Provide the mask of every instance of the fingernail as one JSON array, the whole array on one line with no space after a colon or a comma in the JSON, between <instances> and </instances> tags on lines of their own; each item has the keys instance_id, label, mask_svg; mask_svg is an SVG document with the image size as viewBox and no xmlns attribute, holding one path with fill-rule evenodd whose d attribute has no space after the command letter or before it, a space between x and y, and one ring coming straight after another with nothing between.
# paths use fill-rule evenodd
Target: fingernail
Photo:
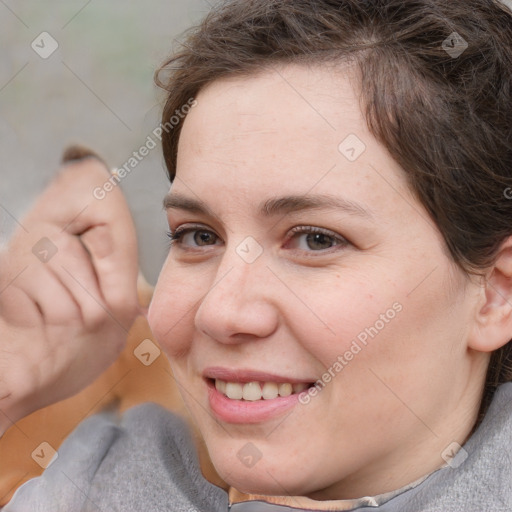
<instances>
[{"instance_id":1,"label":"fingernail","mask_svg":"<svg viewBox=\"0 0 512 512\"><path fill-rule=\"evenodd\" d=\"M77 145L71 145L64 150L61 160L61 163L64 164L83 160L87 158L95 158L101 162L106 166L106 162L93 151L85 146Z\"/></svg>"}]
</instances>

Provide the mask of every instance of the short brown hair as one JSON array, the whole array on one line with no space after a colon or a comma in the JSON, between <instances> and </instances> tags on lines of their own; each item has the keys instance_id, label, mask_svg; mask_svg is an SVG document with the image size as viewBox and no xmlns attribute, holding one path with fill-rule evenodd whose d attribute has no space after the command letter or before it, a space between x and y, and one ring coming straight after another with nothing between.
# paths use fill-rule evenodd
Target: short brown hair
<instances>
[{"instance_id":1,"label":"short brown hair","mask_svg":"<svg viewBox=\"0 0 512 512\"><path fill-rule=\"evenodd\" d=\"M512 184L512 13L497 0L227 0L217 5L199 26L189 32L180 51L172 55L156 73L157 84L168 92L162 122L167 123L175 111L208 84L223 77L236 75L251 76L275 64L300 63L311 65L349 61L359 70L362 108L371 131L403 168L411 188L437 225L455 262L469 273L482 271L492 263L502 242L512 234L512 203L506 192ZM498 384L512 380L512 341L492 354L481 410L483 416ZM180 125L163 136L163 151L171 182L175 176ZM450 51L456 42L462 53Z\"/></svg>"}]
</instances>

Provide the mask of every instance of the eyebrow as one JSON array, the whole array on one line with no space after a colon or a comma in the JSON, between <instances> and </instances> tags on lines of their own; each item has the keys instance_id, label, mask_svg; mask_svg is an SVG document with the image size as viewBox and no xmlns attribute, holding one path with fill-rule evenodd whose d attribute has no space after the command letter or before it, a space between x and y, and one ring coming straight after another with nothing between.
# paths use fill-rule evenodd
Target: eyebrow
<instances>
[{"instance_id":1,"label":"eyebrow","mask_svg":"<svg viewBox=\"0 0 512 512\"><path fill-rule=\"evenodd\" d=\"M178 209L190 212L191 213L196 213L203 214L215 217L215 216L209 207L201 200L170 192L164 197L163 206L165 210L172 209Z\"/></svg>"},{"instance_id":2,"label":"eyebrow","mask_svg":"<svg viewBox=\"0 0 512 512\"><path fill-rule=\"evenodd\" d=\"M260 214L265 217L271 217L279 215L284 215L301 211L326 209L340 211L353 215L373 220L374 216L370 210L353 201L335 196L327 195L290 195L288 196L278 197L269 199L260 205L259 210ZM208 206L201 200L174 193L170 193L165 196L163 204L165 209L180 209L188 212L208 215L212 217L216 217Z\"/></svg>"},{"instance_id":3,"label":"eyebrow","mask_svg":"<svg viewBox=\"0 0 512 512\"><path fill-rule=\"evenodd\" d=\"M355 202L337 196L327 195L311 195L293 195L268 199L260 208L261 213L265 216L273 216L287 214L299 211L306 210L324 209L341 211L349 214L372 219L373 215L370 210Z\"/></svg>"}]
</instances>

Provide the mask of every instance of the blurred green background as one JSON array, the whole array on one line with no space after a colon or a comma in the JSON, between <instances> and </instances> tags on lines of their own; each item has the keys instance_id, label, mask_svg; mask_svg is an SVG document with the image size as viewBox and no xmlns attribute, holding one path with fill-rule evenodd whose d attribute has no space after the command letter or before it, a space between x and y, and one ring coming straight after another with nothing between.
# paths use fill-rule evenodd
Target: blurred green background
<instances>
[{"instance_id":1,"label":"blurred green background","mask_svg":"<svg viewBox=\"0 0 512 512\"><path fill-rule=\"evenodd\" d=\"M153 83L153 72L170 52L185 29L198 23L210 9L213 0L149 0L142 2L126 2L119 0L0 0L0 157L0 241L4 241L20 217L56 171L63 150L69 143L82 143L94 149L113 167L121 167L158 125L163 96ZM142 268L147 279L154 284L167 250L166 225L161 206L162 199L168 188L160 147L156 147L124 180L122 184L137 224ZM31 46L34 40L41 53L50 51L52 42L45 35L42 43L40 35L45 31L58 43L58 47L48 58L42 58Z\"/></svg>"}]
</instances>

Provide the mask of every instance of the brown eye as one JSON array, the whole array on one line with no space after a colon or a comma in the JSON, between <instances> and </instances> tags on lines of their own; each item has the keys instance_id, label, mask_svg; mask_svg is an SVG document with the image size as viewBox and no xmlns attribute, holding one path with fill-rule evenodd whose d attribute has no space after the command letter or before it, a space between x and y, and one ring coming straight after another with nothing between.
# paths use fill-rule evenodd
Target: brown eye
<instances>
[{"instance_id":1,"label":"brown eye","mask_svg":"<svg viewBox=\"0 0 512 512\"><path fill-rule=\"evenodd\" d=\"M331 231L320 228L303 226L305 227L298 227L293 229L289 240L286 244L286 248L291 249L296 249L308 252L318 252L328 250L338 246L343 247L349 244L349 242L341 236Z\"/></svg>"},{"instance_id":2,"label":"brown eye","mask_svg":"<svg viewBox=\"0 0 512 512\"><path fill-rule=\"evenodd\" d=\"M207 231L203 231L198 230L189 234L193 235L193 238L195 245L200 246L214 245L218 239L217 235L211 232Z\"/></svg>"},{"instance_id":3,"label":"brown eye","mask_svg":"<svg viewBox=\"0 0 512 512\"><path fill-rule=\"evenodd\" d=\"M336 245L336 240L332 237L328 235L321 233L314 233L306 235L306 244L309 249L314 250L323 250L328 249Z\"/></svg>"},{"instance_id":4,"label":"brown eye","mask_svg":"<svg viewBox=\"0 0 512 512\"><path fill-rule=\"evenodd\" d=\"M219 236L212 231L207 229L195 227L183 227L178 229L174 232L169 234L172 245L177 245L192 248L204 247L208 246L217 245L221 243Z\"/></svg>"}]
</instances>

